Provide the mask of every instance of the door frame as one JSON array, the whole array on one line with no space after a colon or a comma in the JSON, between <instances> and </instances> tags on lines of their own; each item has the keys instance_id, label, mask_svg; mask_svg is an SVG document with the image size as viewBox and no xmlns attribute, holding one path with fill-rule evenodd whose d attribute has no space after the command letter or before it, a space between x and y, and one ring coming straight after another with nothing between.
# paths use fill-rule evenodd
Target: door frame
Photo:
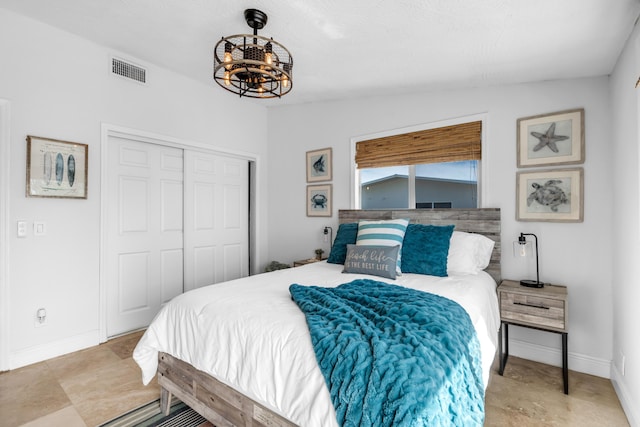
<instances>
[{"instance_id":1,"label":"door frame","mask_svg":"<svg viewBox=\"0 0 640 427\"><path fill-rule=\"evenodd\" d=\"M256 219L260 217L260 208L256 202L256 196L261 190L259 182L256 178L260 166L260 157L253 153L225 149L202 143L180 139L150 132L106 123L101 124L101 170L100 191L101 195L100 242L99 305L99 336L100 342L106 342L108 338L107 333L107 280L106 269L107 255L110 249L107 243L108 222L107 218L108 194L108 182L107 175L109 167L108 154L108 142L110 137L117 137L135 140L141 142L189 150L194 150L243 159L249 162L249 169L257 173L250 175L249 188L250 201L249 212L249 275L252 271L252 266L257 264L260 255L259 245L256 244L259 239Z\"/></svg>"},{"instance_id":2,"label":"door frame","mask_svg":"<svg viewBox=\"0 0 640 427\"><path fill-rule=\"evenodd\" d=\"M10 342L9 289L9 283L10 223L10 213L9 209L10 203L10 167L11 163L10 152L10 104L8 100L0 99L0 188L4 189L0 193L0 372L9 369Z\"/></svg>"}]
</instances>

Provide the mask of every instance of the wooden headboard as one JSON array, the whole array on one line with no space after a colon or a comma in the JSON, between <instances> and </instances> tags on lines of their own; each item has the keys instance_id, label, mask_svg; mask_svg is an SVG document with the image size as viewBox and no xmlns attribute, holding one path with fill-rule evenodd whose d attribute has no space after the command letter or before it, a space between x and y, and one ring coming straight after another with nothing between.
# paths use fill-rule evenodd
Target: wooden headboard
<instances>
[{"instance_id":1,"label":"wooden headboard","mask_svg":"<svg viewBox=\"0 0 640 427\"><path fill-rule=\"evenodd\" d=\"M375 220L409 218L411 223L438 225L454 225L456 230L485 235L495 241L495 244L490 263L485 271L491 275L499 285L501 278L501 214L499 208L482 208L478 209L410 209L388 210L339 210L339 224L354 222L361 220Z\"/></svg>"}]
</instances>

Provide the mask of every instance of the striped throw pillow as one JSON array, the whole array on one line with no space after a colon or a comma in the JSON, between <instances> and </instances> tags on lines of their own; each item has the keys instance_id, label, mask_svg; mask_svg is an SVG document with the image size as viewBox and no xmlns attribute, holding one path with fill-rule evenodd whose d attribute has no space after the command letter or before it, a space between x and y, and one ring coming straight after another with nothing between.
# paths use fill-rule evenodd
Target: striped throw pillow
<instances>
[{"instance_id":1,"label":"striped throw pillow","mask_svg":"<svg viewBox=\"0 0 640 427\"><path fill-rule=\"evenodd\" d=\"M383 246L399 246L396 270L397 274L401 274L401 254L404 237L409 221L408 219L396 219L394 220L381 220L375 221L361 220L358 224L358 232L356 241L356 245Z\"/></svg>"}]
</instances>

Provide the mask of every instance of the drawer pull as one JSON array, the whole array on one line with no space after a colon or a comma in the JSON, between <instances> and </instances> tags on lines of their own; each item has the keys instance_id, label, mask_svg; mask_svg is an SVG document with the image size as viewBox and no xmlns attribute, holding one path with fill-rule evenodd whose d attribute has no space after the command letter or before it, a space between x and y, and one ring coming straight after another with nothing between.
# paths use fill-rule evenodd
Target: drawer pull
<instances>
[{"instance_id":1,"label":"drawer pull","mask_svg":"<svg viewBox=\"0 0 640 427\"><path fill-rule=\"evenodd\" d=\"M550 308L541 305L529 304L517 302L515 302L512 304L517 305L531 307L533 308L546 309L548 310Z\"/></svg>"}]
</instances>

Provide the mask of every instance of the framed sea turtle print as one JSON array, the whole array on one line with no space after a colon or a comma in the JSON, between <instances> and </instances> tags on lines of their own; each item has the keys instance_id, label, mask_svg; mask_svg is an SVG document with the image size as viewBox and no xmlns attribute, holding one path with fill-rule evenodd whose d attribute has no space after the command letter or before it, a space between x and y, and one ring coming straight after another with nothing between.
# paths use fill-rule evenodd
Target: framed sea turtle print
<instances>
[{"instance_id":1,"label":"framed sea turtle print","mask_svg":"<svg viewBox=\"0 0 640 427\"><path fill-rule=\"evenodd\" d=\"M582 168L570 168L566 169L557 169L526 172L518 172L516 176L516 220L521 221L574 222L583 222L584 173Z\"/></svg>"},{"instance_id":2,"label":"framed sea turtle print","mask_svg":"<svg viewBox=\"0 0 640 427\"><path fill-rule=\"evenodd\" d=\"M307 182L315 182L330 181L332 178L332 149L330 148L318 149L320 150L308 151L306 154L306 162Z\"/></svg>"},{"instance_id":3,"label":"framed sea turtle print","mask_svg":"<svg viewBox=\"0 0 640 427\"><path fill-rule=\"evenodd\" d=\"M27 136L26 197L76 198L81 199L87 199L88 144L83 144L33 136Z\"/></svg>"},{"instance_id":4,"label":"framed sea turtle print","mask_svg":"<svg viewBox=\"0 0 640 427\"><path fill-rule=\"evenodd\" d=\"M517 120L517 167L532 167L541 166L579 164L585 162L584 109L574 109L548 114L521 118Z\"/></svg>"},{"instance_id":5,"label":"framed sea turtle print","mask_svg":"<svg viewBox=\"0 0 640 427\"><path fill-rule=\"evenodd\" d=\"M332 217L332 184L325 184L323 185L311 185L307 186L306 202L307 216L311 216Z\"/></svg>"}]
</instances>

